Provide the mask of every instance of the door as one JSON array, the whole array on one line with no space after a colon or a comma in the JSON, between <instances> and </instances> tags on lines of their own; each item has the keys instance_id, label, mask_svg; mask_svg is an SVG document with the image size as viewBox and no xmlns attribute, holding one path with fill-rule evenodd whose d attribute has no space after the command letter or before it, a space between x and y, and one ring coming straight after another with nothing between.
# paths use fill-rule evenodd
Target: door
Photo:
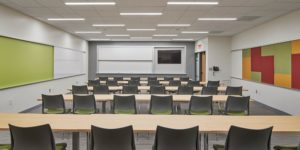
<instances>
[{"instance_id":1,"label":"door","mask_svg":"<svg viewBox=\"0 0 300 150\"><path fill-rule=\"evenodd\" d=\"M200 64L200 53L195 53L195 71L196 69L195 74L196 80L199 81L200 79L200 67L201 69Z\"/></svg>"},{"instance_id":2,"label":"door","mask_svg":"<svg viewBox=\"0 0 300 150\"><path fill-rule=\"evenodd\" d=\"M203 82L207 81L206 80L206 53L205 52L201 52L200 55L200 80Z\"/></svg>"}]
</instances>

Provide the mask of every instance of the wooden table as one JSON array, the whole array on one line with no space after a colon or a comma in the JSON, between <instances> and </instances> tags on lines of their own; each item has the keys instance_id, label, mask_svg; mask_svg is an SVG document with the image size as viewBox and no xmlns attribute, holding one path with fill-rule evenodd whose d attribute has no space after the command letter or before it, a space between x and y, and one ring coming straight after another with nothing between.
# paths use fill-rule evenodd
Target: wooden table
<instances>
[{"instance_id":1,"label":"wooden table","mask_svg":"<svg viewBox=\"0 0 300 150\"><path fill-rule=\"evenodd\" d=\"M122 81L118 81L116 82L120 85L124 85L128 84L128 80L124 80ZM140 83L140 85L148 85L148 81L141 80ZM159 81L160 84L165 85L169 85L169 81ZM183 85L187 85L189 83L186 81L181 81L182 86ZM206 82L199 82L201 86L202 85L206 85ZM106 81L100 81L101 84L106 84Z\"/></svg>"},{"instance_id":2,"label":"wooden table","mask_svg":"<svg viewBox=\"0 0 300 150\"><path fill-rule=\"evenodd\" d=\"M186 115L135 115L124 115L106 114L84 115L62 114L58 115L34 114L22 114L4 113L0 113L0 130L9 130L8 124L27 127L45 124L50 124L53 131L58 131L73 132L73 150L78 150L79 135L78 132L90 132L91 125L93 125L105 128L117 128L132 125L135 132L155 132L157 125L178 129L187 128L195 126L199 126L199 132L206 136L210 133L227 133L231 125L247 128L258 129L265 128L273 126L273 132L278 133L300 133L300 116L208 116ZM205 150L208 148L208 138L205 138Z\"/></svg>"},{"instance_id":3,"label":"wooden table","mask_svg":"<svg viewBox=\"0 0 300 150\"><path fill-rule=\"evenodd\" d=\"M142 81L146 81L149 79L147 77L143 77L139 79ZM129 77L123 77L123 80L128 81L132 79ZM165 79L162 77L158 77L157 80L162 81ZM113 77L109 77L108 80L114 80L114 78ZM180 78L176 77L175 76L174 80L180 80ZM97 77L96 79L98 79Z\"/></svg>"}]
</instances>

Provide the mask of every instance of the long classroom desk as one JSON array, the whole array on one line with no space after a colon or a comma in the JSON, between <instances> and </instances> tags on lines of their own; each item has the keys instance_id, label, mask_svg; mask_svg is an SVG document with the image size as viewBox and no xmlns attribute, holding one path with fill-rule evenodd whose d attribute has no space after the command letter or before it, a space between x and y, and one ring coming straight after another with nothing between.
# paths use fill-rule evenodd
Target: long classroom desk
<instances>
[{"instance_id":1,"label":"long classroom desk","mask_svg":"<svg viewBox=\"0 0 300 150\"><path fill-rule=\"evenodd\" d=\"M116 82L120 85L124 85L128 84L128 80L121 80L123 81L118 81ZM140 84L141 85L148 85L148 81L141 80L140 82L139 80ZM159 81L160 84L165 85L169 85L169 81ZM188 81L181 81L182 86L183 85L187 85L188 83ZM206 82L199 82L200 85L206 85ZM106 81L100 81L101 84L106 84Z\"/></svg>"},{"instance_id":2,"label":"long classroom desk","mask_svg":"<svg viewBox=\"0 0 300 150\"><path fill-rule=\"evenodd\" d=\"M121 91L123 87L121 86L109 86L109 90L112 91ZM174 92L178 90L178 86L165 86L166 91L172 91ZM148 90L148 91L150 90L150 86L138 86L138 90ZM218 86L218 91L221 92L225 92L227 87L225 86L220 86L219 88ZM201 86L197 87L194 87L194 92L198 92L202 90L203 87L199 87ZM88 90L92 91L94 89L92 88L94 87L90 86L89 85ZM243 91L247 91L247 89L243 89Z\"/></svg>"},{"instance_id":3,"label":"long classroom desk","mask_svg":"<svg viewBox=\"0 0 300 150\"><path fill-rule=\"evenodd\" d=\"M102 102L102 112L105 113L106 111L106 102L110 101L114 101L113 100L114 95L119 95L123 96L134 95L134 94L95 94L95 100L98 102ZM188 103L189 102L192 95L177 95L172 95L174 103L175 102L184 102ZM136 102L145 102L149 103L151 99L151 95L149 94L135 94L135 96ZM220 103L226 102L228 95L212 95L213 97L213 102L222 102ZM73 95L69 94L65 94L67 95L63 95L65 101L69 101L72 102L73 100ZM154 95L163 96L169 96L166 94L156 94ZM194 96L210 96L208 95L193 95ZM43 99L39 98L38 101L40 101Z\"/></svg>"},{"instance_id":4,"label":"long classroom desk","mask_svg":"<svg viewBox=\"0 0 300 150\"><path fill-rule=\"evenodd\" d=\"M128 81L132 79L129 77L123 77L123 80ZM145 77L141 77L140 80L142 81L146 81L149 79ZM158 77L157 80L162 81L165 79L161 77ZM113 77L109 77L108 80L114 80L114 78ZM174 80L180 80L180 78L176 77L175 76Z\"/></svg>"},{"instance_id":5,"label":"long classroom desk","mask_svg":"<svg viewBox=\"0 0 300 150\"><path fill-rule=\"evenodd\" d=\"M6 131L9 130L8 124L11 124L24 127L35 126L45 124L49 124L54 132L57 131L72 132L73 134L72 140L73 150L79 150L79 132L84 132L89 133L92 125L93 125L105 128L117 128L132 125L135 132L155 132L158 125L177 129L194 127L195 126L199 126L199 132L204 135L204 144L205 150L208 150L208 134L213 133L224 133L228 132L231 125L247 128L256 129L266 128L272 126L273 126L273 133L300 133L300 116L209 116L187 115L149 115L145 114L141 115L126 115L106 114L84 115L62 114L57 115L47 114L26 114L4 113L0 113L0 130Z\"/></svg>"}]
</instances>

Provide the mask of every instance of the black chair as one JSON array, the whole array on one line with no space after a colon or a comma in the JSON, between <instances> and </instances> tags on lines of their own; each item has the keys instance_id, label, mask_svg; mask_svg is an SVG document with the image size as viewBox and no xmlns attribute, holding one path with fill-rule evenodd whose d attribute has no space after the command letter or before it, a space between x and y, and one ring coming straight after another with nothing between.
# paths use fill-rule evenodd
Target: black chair
<instances>
[{"instance_id":1,"label":"black chair","mask_svg":"<svg viewBox=\"0 0 300 150\"><path fill-rule=\"evenodd\" d=\"M155 86L153 85L157 86L161 84L160 83L158 80L148 80L148 86Z\"/></svg>"},{"instance_id":2,"label":"black chair","mask_svg":"<svg viewBox=\"0 0 300 150\"><path fill-rule=\"evenodd\" d=\"M220 81L208 81L207 83L207 87L219 87L220 85Z\"/></svg>"},{"instance_id":3,"label":"black chair","mask_svg":"<svg viewBox=\"0 0 300 150\"><path fill-rule=\"evenodd\" d=\"M201 91L201 95L217 95L218 93L218 87L203 87Z\"/></svg>"},{"instance_id":4,"label":"black chair","mask_svg":"<svg viewBox=\"0 0 300 150\"><path fill-rule=\"evenodd\" d=\"M131 77L131 80L134 81L140 81L140 77Z\"/></svg>"},{"instance_id":5,"label":"black chair","mask_svg":"<svg viewBox=\"0 0 300 150\"><path fill-rule=\"evenodd\" d=\"M170 81L175 79L172 77L164 77L164 81Z\"/></svg>"},{"instance_id":6,"label":"black chair","mask_svg":"<svg viewBox=\"0 0 300 150\"><path fill-rule=\"evenodd\" d=\"M96 103L94 95L73 95L73 113L76 114L92 114L97 113Z\"/></svg>"},{"instance_id":7,"label":"black chair","mask_svg":"<svg viewBox=\"0 0 300 150\"><path fill-rule=\"evenodd\" d=\"M181 81L179 80L170 80L169 82L169 86L181 86Z\"/></svg>"},{"instance_id":8,"label":"black chair","mask_svg":"<svg viewBox=\"0 0 300 150\"><path fill-rule=\"evenodd\" d=\"M49 124L44 125L32 127L19 127L11 125L9 125L9 127L11 135L11 150L65 150L68 144L64 143L55 144L55 142L51 128Z\"/></svg>"},{"instance_id":9,"label":"black chair","mask_svg":"<svg viewBox=\"0 0 300 150\"><path fill-rule=\"evenodd\" d=\"M110 79L107 77L99 77L99 80L102 81L108 81Z\"/></svg>"},{"instance_id":10,"label":"black chair","mask_svg":"<svg viewBox=\"0 0 300 150\"><path fill-rule=\"evenodd\" d=\"M250 96L244 97L228 96L226 103L225 110L225 115L248 115L250 114L249 105L250 100Z\"/></svg>"},{"instance_id":11,"label":"black chair","mask_svg":"<svg viewBox=\"0 0 300 150\"><path fill-rule=\"evenodd\" d=\"M180 77L180 81L189 81L189 77Z\"/></svg>"},{"instance_id":12,"label":"black chair","mask_svg":"<svg viewBox=\"0 0 300 150\"><path fill-rule=\"evenodd\" d=\"M93 94L109 94L109 87L105 85L101 85L99 86L94 86L93 89Z\"/></svg>"},{"instance_id":13,"label":"black chair","mask_svg":"<svg viewBox=\"0 0 300 150\"><path fill-rule=\"evenodd\" d=\"M158 126L157 125L155 140L153 148L153 150L198 150L200 149L199 144L199 138L198 140L199 131L198 126L192 128L186 129L172 129L164 127Z\"/></svg>"},{"instance_id":14,"label":"black chair","mask_svg":"<svg viewBox=\"0 0 300 150\"><path fill-rule=\"evenodd\" d=\"M114 77L114 80L117 81L122 81L123 79L123 77Z\"/></svg>"},{"instance_id":15,"label":"black chair","mask_svg":"<svg viewBox=\"0 0 300 150\"><path fill-rule=\"evenodd\" d=\"M184 95L192 95L194 92L193 87L187 86L179 86L177 92L177 94Z\"/></svg>"},{"instance_id":16,"label":"black chair","mask_svg":"<svg viewBox=\"0 0 300 150\"><path fill-rule=\"evenodd\" d=\"M157 77L148 77L148 81L156 81L157 79Z\"/></svg>"},{"instance_id":17,"label":"black chair","mask_svg":"<svg viewBox=\"0 0 300 150\"><path fill-rule=\"evenodd\" d=\"M91 150L135 150L135 144L134 137L133 128L134 127L130 126L114 129L106 129L94 126L92 126L91 129Z\"/></svg>"},{"instance_id":18,"label":"black chair","mask_svg":"<svg viewBox=\"0 0 300 150\"><path fill-rule=\"evenodd\" d=\"M88 80L88 86L96 86L100 85L100 80Z\"/></svg>"},{"instance_id":19,"label":"black chair","mask_svg":"<svg viewBox=\"0 0 300 150\"><path fill-rule=\"evenodd\" d=\"M118 81L116 80L109 80L106 82L108 86L118 86Z\"/></svg>"},{"instance_id":20,"label":"black chair","mask_svg":"<svg viewBox=\"0 0 300 150\"><path fill-rule=\"evenodd\" d=\"M128 83L128 85L137 86L141 85L140 84L140 81L138 80L129 80Z\"/></svg>"},{"instance_id":21,"label":"black chair","mask_svg":"<svg viewBox=\"0 0 300 150\"><path fill-rule=\"evenodd\" d=\"M150 86L150 94L165 94L166 91L164 86Z\"/></svg>"},{"instance_id":22,"label":"black chair","mask_svg":"<svg viewBox=\"0 0 300 150\"><path fill-rule=\"evenodd\" d=\"M213 113L213 98L212 96L204 97L192 96L190 100L189 107L189 114L192 115L212 115Z\"/></svg>"},{"instance_id":23,"label":"black chair","mask_svg":"<svg viewBox=\"0 0 300 150\"><path fill-rule=\"evenodd\" d=\"M238 87L236 87L228 86L226 89L225 94L228 95L240 95L241 96L243 91L243 87L242 86Z\"/></svg>"},{"instance_id":24,"label":"black chair","mask_svg":"<svg viewBox=\"0 0 300 150\"><path fill-rule=\"evenodd\" d=\"M138 87L139 86L129 85L127 86L123 86L122 93L123 94L138 94L138 90L139 92Z\"/></svg>"},{"instance_id":25,"label":"black chair","mask_svg":"<svg viewBox=\"0 0 300 150\"><path fill-rule=\"evenodd\" d=\"M45 114L62 114L71 112L71 109L66 109L65 104L65 103L63 95L44 95L43 93L42 98L42 113Z\"/></svg>"},{"instance_id":26,"label":"black chair","mask_svg":"<svg viewBox=\"0 0 300 150\"><path fill-rule=\"evenodd\" d=\"M187 84L187 86L194 86L192 87L197 86L201 86L200 83L200 81L193 81L189 80Z\"/></svg>"},{"instance_id":27,"label":"black chair","mask_svg":"<svg viewBox=\"0 0 300 150\"><path fill-rule=\"evenodd\" d=\"M159 96L151 95L150 107L149 112L151 114L164 115L168 115L173 114L173 100L172 96Z\"/></svg>"},{"instance_id":28,"label":"black chair","mask_svg":"<svg viewBox=\"0 0 300 150\"><path fill-rule=\"evenodd\" d=\"M272 131L273 127L257 130L251 129L247 129L234 126L231 126L227 136L226 142L225 146L221 145L213 145L214 149L215 150L270 150L270 143Z\"/></svg>"},{"instance_id":29,"label":"black chair","mask_svg":"<svg viewBox=\"0 0 300 150\"><path fill-rule=\"evenodd\" d=\"M130 96L122 96L114 95L113 104L113 113L116 114L135 114L137 113L136 106L135 96L134 95Z\"/></svg>"},{"instance_id":30,"label":"black chair","mask_svg":"<svg viewBox=\"0 0 300 150\"><path fill-rule=\"evenodd\" d=\"M89 94L88 87L85 85L79 86L73 85L72 88L72 94Z\"/></svg>"},{"instance_id":31,"label":"black chair","mask_svg":"<svg viewBox=\"0 0 300 150\"><path fill-rule=\"evenodd\" d=\"M300 150L300 142L297 148L297 146L274 146L274 150Z\"/></svg>"}]
</instances>

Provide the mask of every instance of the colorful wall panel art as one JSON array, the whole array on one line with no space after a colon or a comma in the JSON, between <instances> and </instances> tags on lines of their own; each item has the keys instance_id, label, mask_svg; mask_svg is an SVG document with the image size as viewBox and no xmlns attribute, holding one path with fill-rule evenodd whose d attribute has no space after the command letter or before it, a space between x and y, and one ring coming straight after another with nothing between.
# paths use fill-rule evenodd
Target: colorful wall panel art
<instances>
[{"instance_id":1,"label":"colorful wall panel art","mask_svg":"<svg viewBox=\"0 0 300 150\"><path fill-rule=\"evenodd\" d=\"M300 40L293 41L287 42L282 43L259 47L251 48L243 50L243 79L263 83L270 84L281 87L287 88L298 89L300 90Z\"/></svg>"}]
</instances>

